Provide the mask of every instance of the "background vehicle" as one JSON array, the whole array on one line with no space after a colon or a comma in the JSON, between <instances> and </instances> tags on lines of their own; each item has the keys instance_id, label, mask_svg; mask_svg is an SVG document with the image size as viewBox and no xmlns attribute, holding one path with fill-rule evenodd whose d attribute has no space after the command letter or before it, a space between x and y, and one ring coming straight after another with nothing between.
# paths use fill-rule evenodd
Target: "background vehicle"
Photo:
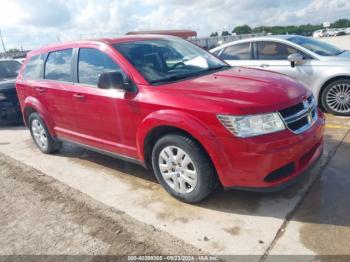
<instances>
[{"instance_id":1,"label":"background vehicle","mask_svg":"<svg viewBox=\"0 0 350 262\"><path fill-rule=\"evenodd\" d=\"M15 85L15 81L18 72L22 64L15 60L6 59L1 59L0 62L0 124L21 123L22 121L22 117L20 107L17 96L16 91Z\"/></svg>"},{"instance_id":2,"label":"background vehicle","mask_svg":"<svg viewBox=\"0 0 350 262\"><path fill-rule=\"evenodd\" d=\"M289 183L313 163L321 154L323 142L323 119L310 92L300 84L284 76L259 70L237 68L233 69L226 63L195 45L176 37L137 35L97 41L82 41L51 46L30 53L18 78L16 84L25 121L30 128L33 140L42 152L51 153L59 149L61 141L70 141L85 147L147 166L152 167L159 182L170 194L186 202L197 202L209 195L220 182L224 187L245 187L266 190L276 189Z\"/></svg>"},{"instance_id":3,"label":"background vehicle","mask_svg":"<svg viewBox=\"0 0 350 262\"><path fill-rule=\"evenodd\" d=\"M313 37L316 38L325 37L326 35L327 30L325 29L319 29L321 30L317 30L313 33Z\"/></svg>"},{"instance_id":4,"label":"background vehicle","mask_svg":"<svg viewBox=\"0 0 350 262\"><path fill-rule=\"evenodd\" d=\"M350 52L345 50L341 50L329 44L310 38L292 35L281 35L246 39L229 43L213 49L210 51L233 66L243 66L278 72L293 77L302 83L312 91L320 106L329 113L345 116L350 116Z\"/></svg>"}]
</instances>

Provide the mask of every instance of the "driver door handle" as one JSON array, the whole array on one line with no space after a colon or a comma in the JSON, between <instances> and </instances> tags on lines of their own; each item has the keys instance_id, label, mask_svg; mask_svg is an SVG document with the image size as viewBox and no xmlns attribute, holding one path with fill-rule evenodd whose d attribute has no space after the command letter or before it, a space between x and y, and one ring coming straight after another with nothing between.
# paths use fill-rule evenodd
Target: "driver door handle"
<instances>
[{"instance_id":1,"label":"driver door handle","mask_svg":"<svg viewBox=\"0 0 350 262\"><path fill-rule=\"evenodd\" d=\"M74 97L75 98L81 100L85 99L85 96L83 94L77 93L73 95Z\"/></svg>"},{"instance_id":2,"label":"driver door handle","mask_svg":"<svg viewBox=\"0 0 350 262\"><path fill-rule=\"evenodd\" d=\"M36 90L39 94L43 94L45 92L45 88L39 87L37 87Z\"/></svg>"},{"instance_id":3,"label":"driver door handle","mask_svg":"<svg viewBox=\"0 0 350 262\"><path fill-rule=\"evenodd\" d=\"M258 66L264 68L269 67L269 64L261 64Z\"/></svg>"}]
</instances>

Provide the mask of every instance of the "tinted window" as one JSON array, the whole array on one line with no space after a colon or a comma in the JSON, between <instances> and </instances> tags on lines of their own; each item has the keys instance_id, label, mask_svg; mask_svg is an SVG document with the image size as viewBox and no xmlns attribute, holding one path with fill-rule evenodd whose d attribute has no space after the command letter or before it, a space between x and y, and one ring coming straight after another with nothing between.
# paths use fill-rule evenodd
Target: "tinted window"
<instances>
[{"instance_id":1,"label":"tinted window","mask_svg":"<svg viewBox=\"0 0 350 262\"><path fill-rule=\"evenodd\" d=\"M13 60L8 60L4 61L0 61L0 78L13 78L17 76L18 72L20 69L21 65L22 64L17 61Z\"/></svg>"},{"instance_id":2,"label":"tinted window","mask_svg":"<svg viewBox=\"0 0 350 262\"><path fill-rule=\"evenodd\" d=\"M25 67L23 74L24 79L30 79L35 80L40 78L41 76L41 71L43 63L43 56L39 55L37 55L30 58Z\"/></svg>"},{"instance_id":3,"label":"tinted window","mask_svg":"<svg viewBox=\"0 0 350 262\"><path fill-rule=\"evenodd\" d=\"M100 51L95 49L87 48L81 48L79 52L78 73L78 82L91 85L97 85L98 79L101 73L106 72L112 72L121 71L120 67L108 56Z\"/></svg>"},{"instance_id":4,"label":"tinted window","mask_svg":"<svg viewBox=\"0 0 350 262\"><path fill-rule=\"evenodd\" d=\"M258 55L260 60L286 60L289 55L295 53L301 53L297 50L287 45L281 43L273 42L258 42Z\"/></svg>"},{"instance_id":5,"label":"tinted window","mask_svg":"<svg viewBox=\"0 0 350 262\"><path fill-rule=\"evenodd\" d=\"M243 43L241 44L233 45L226 47L220 55L220 59L221 58L225 60L249 60L250 58L250 43Z\"/></svg>"},{"instance_id":6,"label":"tinted window","mask_svg":"<svg viewBox=\"0 0 350 262\"><path fill-rule=\"evenodd\" d=\"M345 50L342 50L330 44L313 39L299 36L295 36L288 39L288 40L302 46L303 47L319 55L326 56L335 56L340 54Z\"/></svg>"},{"instance_id":7,"label":"tinted window","mask_svg":"<svg viewBox=\"0 0 350 262\"><path fill-rule=\"evenodd\" d=\"M48 79L61 81L65 81L69 82L72 81L71 72L72 50L73 49L65 49L67 50L62 50L51 52L50 52L46 62L45 71L45 78Z\"/></svg>"}]
</instances>

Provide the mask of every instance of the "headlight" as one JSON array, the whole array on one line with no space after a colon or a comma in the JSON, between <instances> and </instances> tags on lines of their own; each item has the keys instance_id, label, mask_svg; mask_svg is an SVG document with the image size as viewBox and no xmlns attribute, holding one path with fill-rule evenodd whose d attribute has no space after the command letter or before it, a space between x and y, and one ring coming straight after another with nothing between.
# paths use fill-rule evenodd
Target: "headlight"
<instances>
[{"instance_id":1,"label":"headlight","mask_svg":"<svg viewBox=\"0 0 350 262\"><path fill-rule=\"evenodd\" d=\"M6 95L0 92L0 101L6 100L7 99Z\"/></svg>"},{"instance_id":2,"label":"headlight","mask_svg":"<svg viewBox=\"0 0 350 262\"><path fill-rule=\"evenodd\" d=\"M230 132L239 137L251 137L275 132L280 131L285 129L285 126L279 115L276 113L268 113L266 114L257 115L241 116L218 115L218 118L220 121Z\"/></svg>"}]
</instances>

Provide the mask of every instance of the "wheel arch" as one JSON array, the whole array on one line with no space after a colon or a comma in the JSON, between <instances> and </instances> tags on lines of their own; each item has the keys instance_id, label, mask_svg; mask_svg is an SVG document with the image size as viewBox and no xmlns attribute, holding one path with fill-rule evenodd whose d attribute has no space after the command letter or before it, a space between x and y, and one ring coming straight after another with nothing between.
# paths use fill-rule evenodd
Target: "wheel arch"
<instances>
[{"instance_id":1,"label":"wheel arch","mask_svg":"<svg viewBox=\"0 0 350 262\"><path fill-rule=\"evenodd\" d=\"M169 134L180 134L191 138L201 147L211 162L219 177L220 177L221 161L225 161L220 157L214 157L217 156L224 155L221 151L219 144L215 137L207 126L203 122L191 115L177 110L163 110L158 112L153 113L142 122L137 132L137 145L139 157L146 167L151 167L151 153L156 141L163 136Z\"/></svg>"},{"instance_id":2,"label":"wheel arch","mask_svg":"<svg viewBox=\"0 0 350 262\"><path fill-rule=\"evenodd\" d=\"M345 75L345 74L343 75L334 76L330 78L329 78L322 84L320 89L318 93L317 102L318 100L318 105L322 107L322 109L324 109L322 103L322 97L324 89L331 83L340 80L345 80L343 79L350 80L350 75Z\"/></svg>"},{"instance_id":3,"label":"wheel arch","mask_svg":"<svg viewBox=\"0 0 350 262\"><path fill-rule=\"evenodd\" d=\"M36 98L32 97L27 97L24 102L23 109L23 117L26 125L29 126L28 122L30 114L35 112L39 114L43 120L49 131L52 136L56 136L56 134L54 130L54 122L52 118L47 110Z\"/></svg>"}]
</instances>

